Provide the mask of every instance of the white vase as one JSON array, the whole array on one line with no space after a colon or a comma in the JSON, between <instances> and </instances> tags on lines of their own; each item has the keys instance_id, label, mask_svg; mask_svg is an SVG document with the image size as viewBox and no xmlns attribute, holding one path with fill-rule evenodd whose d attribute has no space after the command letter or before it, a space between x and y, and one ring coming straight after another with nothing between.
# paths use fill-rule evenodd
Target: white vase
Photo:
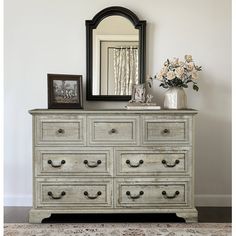
<instances>
[{"instance_id":1,"label":"white vase","mask_svg":"<svg viewBox=\"0 0 236 236\"><path fill-rule=\"evenodd\" d=\"M164 97L164 108L169 109L186 109L187 107L187 97L183 88L181 87L171 87L165 92Z\"/></svg>"}]
</instances>

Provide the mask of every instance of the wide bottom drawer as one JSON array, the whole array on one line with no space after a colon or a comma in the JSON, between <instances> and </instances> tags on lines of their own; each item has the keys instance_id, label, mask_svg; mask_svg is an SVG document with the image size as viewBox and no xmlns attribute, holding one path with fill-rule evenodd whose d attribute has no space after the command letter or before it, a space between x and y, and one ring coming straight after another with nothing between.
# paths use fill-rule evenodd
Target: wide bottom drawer
<instances>
[{"instance_id":1,"label":"wide bottom drawer","mask_svg":"<svg viewBox=\"0 0 236 236\"><path fill-rule=\"evenodd\" d=\"M96 179L82 180L80 179L76 181L65 179L67 180L60 180L54 181L50 180L45 182L38 180L36 183L37 191L36 195L37 203L37 207L49 207L53 206L58 207L66 207L70 206L85 207L112 207L112 180L108 179Z\"/></svg>"},{"instance_id":2,"label":"wide bottom drawer","mask_svg":"<svg viewBox=\"0 0 236 236\"><path fill-rule=\"evenodd\" d=\"M149 208L158 207L168 208L175 207L185 206L185 207L189 206L190 202L190 191L191 193L189 181L155 181L133 180L128 180L124 181L120 180L115 181L116 197L116 207L134 208L141 207Z\"/></svg>"}]
</instances>

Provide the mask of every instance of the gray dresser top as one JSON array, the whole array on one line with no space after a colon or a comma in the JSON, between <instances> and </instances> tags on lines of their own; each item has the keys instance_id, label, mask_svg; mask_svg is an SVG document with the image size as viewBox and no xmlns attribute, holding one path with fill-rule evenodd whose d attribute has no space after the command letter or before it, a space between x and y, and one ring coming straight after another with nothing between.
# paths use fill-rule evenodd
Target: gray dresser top
<instances>
[{"instance_id":1,"label":"gray dresser top","mask_svg":"<svg viewBox=\"0 0 236 236\"><path fill-rule=\"evenodd\" d=\"M126 114L124 113L131 114L129 113L138 114L196 114L199 112L198 111L193 109L175 110L167 110L163 109L159 110L137 110L117 109L100 109L96 110L96 109L91 110L81 109L34 109L29 111L30 114L51 114L49 113L58 114L87 114L91 113L102 114L114 114L121 113Z\"/></svg>"}]
</instances>

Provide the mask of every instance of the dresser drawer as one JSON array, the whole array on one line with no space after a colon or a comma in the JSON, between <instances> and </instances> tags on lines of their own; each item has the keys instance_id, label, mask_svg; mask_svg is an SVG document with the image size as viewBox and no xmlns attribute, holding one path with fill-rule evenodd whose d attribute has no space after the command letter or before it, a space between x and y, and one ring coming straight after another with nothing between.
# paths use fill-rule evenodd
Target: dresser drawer
<instances>
[{"instance_id":1,"label":"dresser drawer","mask_svg":"<svg viewBox=\"0 0 236 236\"><path fill-rule=\"evenodd\" d=\"M145 145L152 145L164 143L183 143L188 144L186 143L191 143L191 133L192 127L191 129L192 124L189 116L185 117L185 116L178 117L174 116L165 116L167 117L159 116L143 116L142 121L142 128L143 132L142 139L142 144Z\"/></svg>"},{"instance_id":2,"label":"dresser drawer","mask_svg":"<svg viewBox=\"0 0 236 236\"><path fill-rule=\"evenodd\" d=\"M75 116L57 116L50 115L46 116L36 116L35 119L36 124L35 135L35 144L38 145L85 145L85 129L84 131L85 123L85 117Z\"/></svg>"},{"instance_id":3,"label":"dresser drawer","mask_svg":"<svg viewBox=\"0 0 236 236\"><path fill-rule=\"evenodd\" d=\"M35 170L36 176L52 175L61 175L59 176L68 175L93 176L93 175L106 176L112 176L112 168L113 152L112 148L99 148L99 147L95 149L91 148L82 148L79 150L74 150L73 151L71 147L70 150L58 149L47 148L47 150L40 148L36 148L35 157Z\"/></svg>"},{"instance_id":4,"label":"dresser drawer","mask_svg":"<svg viewBox=\"0 0 236 236\"><path fill-rule=\"evenodd\" d=\"M134 149L128 148L119 148L115 149L116 171L116 176L132 176L136 175L139 176L172 175L189 175L191 168L191 150L189 147L183 148L166 148L162 148L152 149L142 149L138 148Z\"/></svg>"},{"instance_id":5,"label":"dresser drawer","mask_svg":"<svg viewBox=\"0 0 236 236\"><path fill-rule=\"evenodd\" d=\"M105 116L101 117L95 116L88 116L88 129L90 132L89 140L89 144L94 145L109 145L137 145L138 141L138 131L139 133L138 124L138 116Z\"/></svg>"},{"instance_id":6,"label":"dresser drawer","mask_svg":"<svg viewBox=\"0 0 236 236\"><path fill-rule=\"evenodd\" d=\"M72 181L67 179L54 181L49 181L45 182L37 181L37 207L43 206L48 207L52 206L57 207L65 207L70 206L77 207L75 206L82 207L112 207L112 181L108 179L105 180L97 178L97 179L84 180L79 179Z\"/></svg>"},{"instance_id":7,"label":"dresser drawer","mask_svg":"<svg viewBox=\"0 0 236 236\"><path fill-rule=\"evenodd\" d=\"M180 206L184 207L189 205L189 197L187 194L187 188L189 187L189 183L187 181L183 182L170 181L162 182L153 182L143 181L139 179L139 182L138 180L134 182L130 181L116 181L116 189L117 193L116 200L116 207L143 207L147 208L156 206L161 207L180 207Z\"/></svg>"}]
</instances>

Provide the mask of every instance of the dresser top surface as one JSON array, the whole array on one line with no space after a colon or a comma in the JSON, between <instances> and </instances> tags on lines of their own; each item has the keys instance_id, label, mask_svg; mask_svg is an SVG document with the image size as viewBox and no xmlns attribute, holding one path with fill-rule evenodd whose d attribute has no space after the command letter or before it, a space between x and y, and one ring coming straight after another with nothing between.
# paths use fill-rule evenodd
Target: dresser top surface
<instances>
[{"instance_id":1,"label":"dresser top surface","mask_svg":"<svg viewBox=\"0 0 236 236\"><path fill-rule=\"evenodd\" d=\"M117 109L32 109L34 110L29 110L29 113L32 114L121 114L119 113L126 114L196 114L199 112L198 111L194 109L190 109L176 110L175 109L171 110L159 109L161 110L137 110Z\"/></svg>"}]
</instances>

